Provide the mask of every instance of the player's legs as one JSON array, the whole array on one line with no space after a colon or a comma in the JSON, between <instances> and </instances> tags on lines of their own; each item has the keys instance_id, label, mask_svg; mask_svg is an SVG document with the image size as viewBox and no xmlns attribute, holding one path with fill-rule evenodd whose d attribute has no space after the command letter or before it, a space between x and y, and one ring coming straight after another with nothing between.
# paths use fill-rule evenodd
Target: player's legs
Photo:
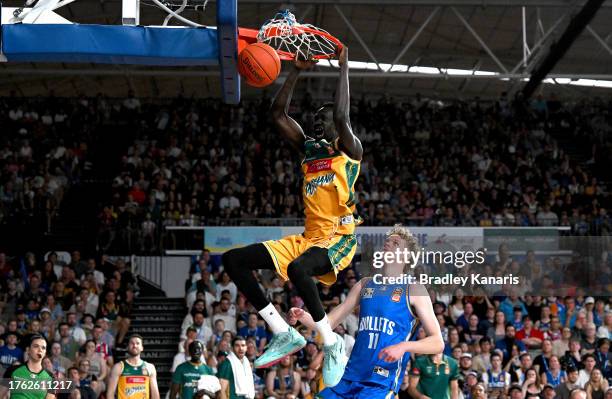
<instances>
[{"instance_id":1,"label":"player's legs","mask_svg":"<svg viewBox=\"0 0 612 399\"><path fill-rule=\"evenodd\" d=\"M222 255L222 262L225 270L237 287L246 297L251 304L259 311L266 307L270 303L261 289L257 280L251 271L258 270L274 270L275 266L269 253L263 244L257 243L240 248L229 250Z\"/></svg>"},{"instance_id":2,"label":"player's legs","mask_svg":"<svg viewBox=\"0 0 612 399\"><path fill-rule=\"evenodd\" d=\"M226 252L222 255L222 259L225 270L241 292L245 295L248 301L253 305L270 327L274 334L289 331L289 326L281 316L273 305L266 297L253 273L254 270L274 270L275 267L270 254L263 244L257 243L241 248L233 249Z\"/></svg>"},{"instance_id":3,"label":"player's legs","mask_svg":"<svg viewBox=\"0 0 612 399\"><path fill-rule=\"evenodd\" d=\"M222 258L224 267L230 277L239 289L253 305L269 326L274 334L264 354L255 360L256 367L268 367L274 364L287 355L297 351L306 345L306 341L294 328L290 327L266 297L252 271L264 269L275 270L275 266L270 253L263 244L259 243L240 248L231 250L224 253Z\"/></svg>"},{"instance_id":4,"label":"player's legs","mask_svg":"<svg viewBox=\"0 0 612 399\"><path fill-rule=\"evenodd\" d=\"M288 265L287 274L290 280L294 285L303 300L305 305L312 316L315 322L319 322L326 316L324 308L319 296L318 288L312 277L321 276L333 271L333 267L327 254L328 249L314 246L310 248ZM326 344L330 344L334 342L326 342Z\"/></svg>"},{"instance_id":5,"label":"player's legs","mask_svg":"<svg viewBox=\"0 0 612 399\"><path fill-rule=\"evenodd\" d=\"M290 263L287 269L288 277L295 286L316 323L317 330L323 339L325 357L322 372L326 386L332 387L338 384L342 376L347 361L345 351L343 338L333 332L326 315L315 283L311 277L322 276L334 271L334 268L329 258L327 248L313 246Z\"/></svg>"}]
</instances>

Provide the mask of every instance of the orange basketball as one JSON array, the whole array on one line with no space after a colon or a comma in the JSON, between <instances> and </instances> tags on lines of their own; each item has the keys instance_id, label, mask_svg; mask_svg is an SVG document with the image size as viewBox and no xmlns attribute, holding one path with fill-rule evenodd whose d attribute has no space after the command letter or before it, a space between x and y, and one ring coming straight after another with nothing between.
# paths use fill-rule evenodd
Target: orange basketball
<instances>
[{"instance_id":1,"label":"orange basketball","mask_svg":"<svg viewBox=\"0 0 612 399\"><path fill-rule=\"evenodd\" d=\"M280 59L276 51L269 45L262 43L256 43L246 46L240 53L238 59L238 71L246 80L247 84L256 87L265 87L272 83L279 75L281 68L281 64Z\"/></svg>"}]
</instances>

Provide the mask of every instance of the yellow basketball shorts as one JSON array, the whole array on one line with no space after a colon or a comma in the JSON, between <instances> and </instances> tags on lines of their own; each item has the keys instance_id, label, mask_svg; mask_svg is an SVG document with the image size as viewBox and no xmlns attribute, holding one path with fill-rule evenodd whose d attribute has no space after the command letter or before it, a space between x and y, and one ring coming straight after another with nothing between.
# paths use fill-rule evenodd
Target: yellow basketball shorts
<instances>
[{"instance_id":1,"label":"yellow basketball shorts","mask_svg":"<svg viewBox=\"0 0 612 399\"><path fill-rule=\"evenodd\" d=\"M271 240L262 242L269 252L273 260L278 275L284 280L288 280L287 269L289 264L310 248L315 246L327 249L328 256L334 270L322 276L317 276L318 280L324 284L329 285L334 284L338 273L350 265L357 248L357 242L355 234L339 235L335 235L330 238L313 239L309 239L301 235L290 235L278 240Z\"/></svg>"}]
</instances>

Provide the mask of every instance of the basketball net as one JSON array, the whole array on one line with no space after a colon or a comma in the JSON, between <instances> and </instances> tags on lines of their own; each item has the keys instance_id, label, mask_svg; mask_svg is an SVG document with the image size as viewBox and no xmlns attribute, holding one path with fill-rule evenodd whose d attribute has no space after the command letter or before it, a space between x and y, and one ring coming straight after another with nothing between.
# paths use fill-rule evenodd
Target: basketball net
<instances>
[{"instance_id":1,"label":"basketball net","mask_svg":"<svg viewBox=\"0 0 612 399\"><path fill-rule=\"evenodd\" d=\"M257 35L257 41L271 46L282 56L292 59L296 58L301 60L318 59L327 59L335 57L338 49L342 47L341 42L328 32L309 24L302 24L297 22L295 16L288 10L278 13L261 27Z\"/></svg>"}]
</instances>

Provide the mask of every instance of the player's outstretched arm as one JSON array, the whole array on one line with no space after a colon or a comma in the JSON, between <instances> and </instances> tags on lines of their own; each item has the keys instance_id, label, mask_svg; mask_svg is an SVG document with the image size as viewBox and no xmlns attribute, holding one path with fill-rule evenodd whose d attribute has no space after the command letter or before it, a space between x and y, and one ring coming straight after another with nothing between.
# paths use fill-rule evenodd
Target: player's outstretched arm
<instances>
[{"instance_id":1,"label":"player's outstretched arm","mask_svg":"<svg viewBox=\"0 0 612 399\"><path fill-rule=\"evenodd\" d=\"M350 95L348 71L349 71L348 60L348 48L344 45L340 51L338 60L340 67L340 77L338 81L335 98L333 117L335 126L339 137L338 142L340 149L352 158L356 160L361 160L363 153L361 142L353 133L350 121Z\"/></svg>"},{"instance_id":2,"label":"player's outstretched arm","mask_svg":"<svg viewBox=\"0 0 612 399\"><path fill-rule=\"evenodd\" d=\"M345 320L347 317L359 303L360 294L363 283L361 280L352 287L347 296L346 300L337 306L328 314L328 318L331 328L333 329ZM298 321L310 329L315 329L316 325L311 315L302 309L298 308L291 308L288 314L288 320L289 324L294 324Z\"/></svg>"},{"instance_id":3,"label":"player's outstretched arm","mask_svg":"<svg viewBox=\"0 0 612 399\"><path fill-rule=\"evenodd\" d=\"M283 85L277 94L273 102L271 110L274 122L283 137L289 141L293 147L300 151L303 151L305 136L302 128L294 119L289 116L288 112L294 88L301 70L308 68L315 64L310 61L300 61L296 60L294 68L291 69Z\"/></svg>"},{"instance_id":4,"label":"player's outstretched arm","mask_svg":"<svg viewBox=\"0 0 612 399\"><path fill-rule=\"evenodd\" d=\"M439 324L433 310L433 306L427 291L423 285L418 284L411 286L411 291L410 298L411 304L415 310L427 336L421 340L415 341L404 342L387 347L380 351L379 358L383 359L387 362L396 362L406 352L418 354L437 354L443 352L444 348L444 343Z\"/></svg>"}]
</instances>

